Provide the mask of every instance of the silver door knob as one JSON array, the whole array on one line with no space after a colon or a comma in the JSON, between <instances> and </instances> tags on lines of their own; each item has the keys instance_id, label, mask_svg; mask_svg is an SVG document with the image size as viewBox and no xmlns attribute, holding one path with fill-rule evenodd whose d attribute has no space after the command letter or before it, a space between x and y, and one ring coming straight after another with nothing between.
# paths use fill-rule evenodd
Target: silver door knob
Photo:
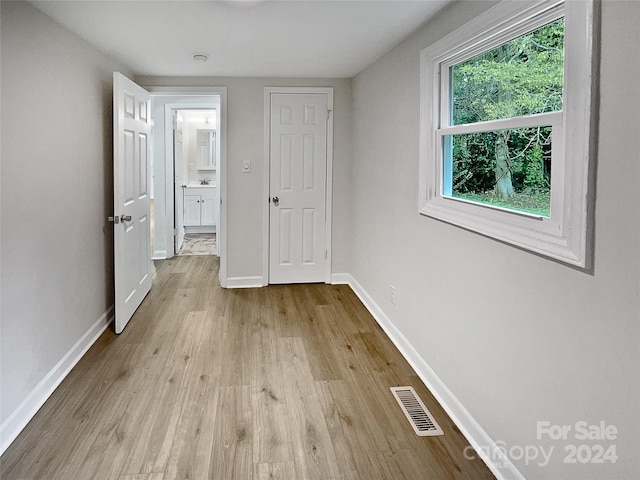
<instances>
[{"instance_id":1,"label":"silver door knob","mask_svg":"<svg viewBox=\"0 0 640 480\"><path fill-rule=\"evenodd\" d=\"M127 221L131 221L132 218L131 215L121 215L120 218L121 222Z\"/></svg>"},{"instance_id":2,"label":"silver door knob","mask_svg":"<svg viewBox=\"0 0 640 480\"><path fill-rule=\"evenodd\" d=\"M108 219L109 222L112 222L116 224L120 223L120 217L115 216L109 216Z\"/></svg>"},{"instance_id":3,"label":"silver door knob","mask_svg":"<svg viewBox=\"0 0 640 480\"><path fill-rule=\"evenodd\" d=\"M276 196L272 198L274 206L278 206L279 204L279 198Z\"/></svg>"}]
</instances>

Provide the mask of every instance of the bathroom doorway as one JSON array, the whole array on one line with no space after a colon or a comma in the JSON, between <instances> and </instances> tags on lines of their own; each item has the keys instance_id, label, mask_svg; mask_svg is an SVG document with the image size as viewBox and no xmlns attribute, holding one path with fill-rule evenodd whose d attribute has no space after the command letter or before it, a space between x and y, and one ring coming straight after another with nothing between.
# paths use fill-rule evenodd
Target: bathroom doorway
<instances>
[{"instance_id":1,"label":"bathroom doorway","mask_svg":"<svg viewBox=\"0 0 640 480\"><path fill-rule=\"evenodd\" d=\"M220 156L218 136L219 130L219 104L215 108L197 107L193 106L187 109L178 107L174 104L166 104L167 114L172 116L173 129L174 183L174 255L217 255L216 238L219 222L218 160Z\"/></svg>"},{"instance_id":2,"label":"bathroom doorway","mask_svg":"<svg viewBox=\"0 0 640 480\"><path fill-rule=\"evenodd\" d=\"M220 257L220 284L226 287L226 247L225 243L226 211L226 184L225 180L226 158L226 87L147 87L152 96L152 110L154 121L154 163L153 168L154 192L154 259L165 259L181 254L214 254Z\"/></svg>"}]
</instances>

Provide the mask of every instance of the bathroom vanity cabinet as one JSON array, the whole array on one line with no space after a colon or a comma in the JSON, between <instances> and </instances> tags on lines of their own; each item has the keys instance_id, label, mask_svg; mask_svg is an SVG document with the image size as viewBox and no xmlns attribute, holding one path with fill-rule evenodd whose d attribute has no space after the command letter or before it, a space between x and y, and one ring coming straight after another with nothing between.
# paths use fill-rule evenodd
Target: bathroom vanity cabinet
<instances>
[{"instance_id":1,"label":"bathroom vanity cabinet","mask_svg":"<svg viewBox=\"0 0 640 480\"><path fill-rule=\"evenodd\" d=\"M184 221L185 231L194 233L198 232L202 233L215 232L215 211L214 207L216 188L215 186L200 186L198 187L190 187L184 188Z\"/></svg>"}]
</instances>

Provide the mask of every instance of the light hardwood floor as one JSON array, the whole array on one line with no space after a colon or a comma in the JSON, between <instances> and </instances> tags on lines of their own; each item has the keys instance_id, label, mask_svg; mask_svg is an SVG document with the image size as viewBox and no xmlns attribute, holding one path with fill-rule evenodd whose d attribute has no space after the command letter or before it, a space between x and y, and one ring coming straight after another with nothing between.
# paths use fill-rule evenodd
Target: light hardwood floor
<instances>
[{"instance_id":1,"label":"light hardwood floor","mask_svg":"<svg viewBox=\"0 0 640 480\"><path fill-rule=\"evenodd\" d=\"M120 337L108 330L102 335L1 458L0 475L1 480L36 479L86 480L158 480L369 479L494 479L481 460L467 461L462 452L468 444L348 286L308 285L266 287L260 289L222 290L217 282L218 260L215 256L188 256L158 262L153 288ZM388 388L412 384L446 434L440 437L416 437Z\"/></svg>"}]
</instances>

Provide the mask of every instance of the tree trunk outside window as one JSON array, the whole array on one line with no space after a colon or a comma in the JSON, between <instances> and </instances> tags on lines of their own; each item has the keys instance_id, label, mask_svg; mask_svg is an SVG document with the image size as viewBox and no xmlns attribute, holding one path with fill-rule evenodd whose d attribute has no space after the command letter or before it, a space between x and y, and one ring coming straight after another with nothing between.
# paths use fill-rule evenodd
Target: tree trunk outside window
<instances>
[{"instance_id":1,"label":"tree trunk outside window","mask_svg":"<svg viewBox=\"0 0 640 480\"><path fill-rule=\"evenodd\" d=\"M495 147L495 154L496 158L495 169L495 179L496 177L495 191L501 198L506 199L515 195L512 183L510 166L509 165L508 138L508 132L504 131L500 131L497 135Z\"/></svg>"}]
</instances>

